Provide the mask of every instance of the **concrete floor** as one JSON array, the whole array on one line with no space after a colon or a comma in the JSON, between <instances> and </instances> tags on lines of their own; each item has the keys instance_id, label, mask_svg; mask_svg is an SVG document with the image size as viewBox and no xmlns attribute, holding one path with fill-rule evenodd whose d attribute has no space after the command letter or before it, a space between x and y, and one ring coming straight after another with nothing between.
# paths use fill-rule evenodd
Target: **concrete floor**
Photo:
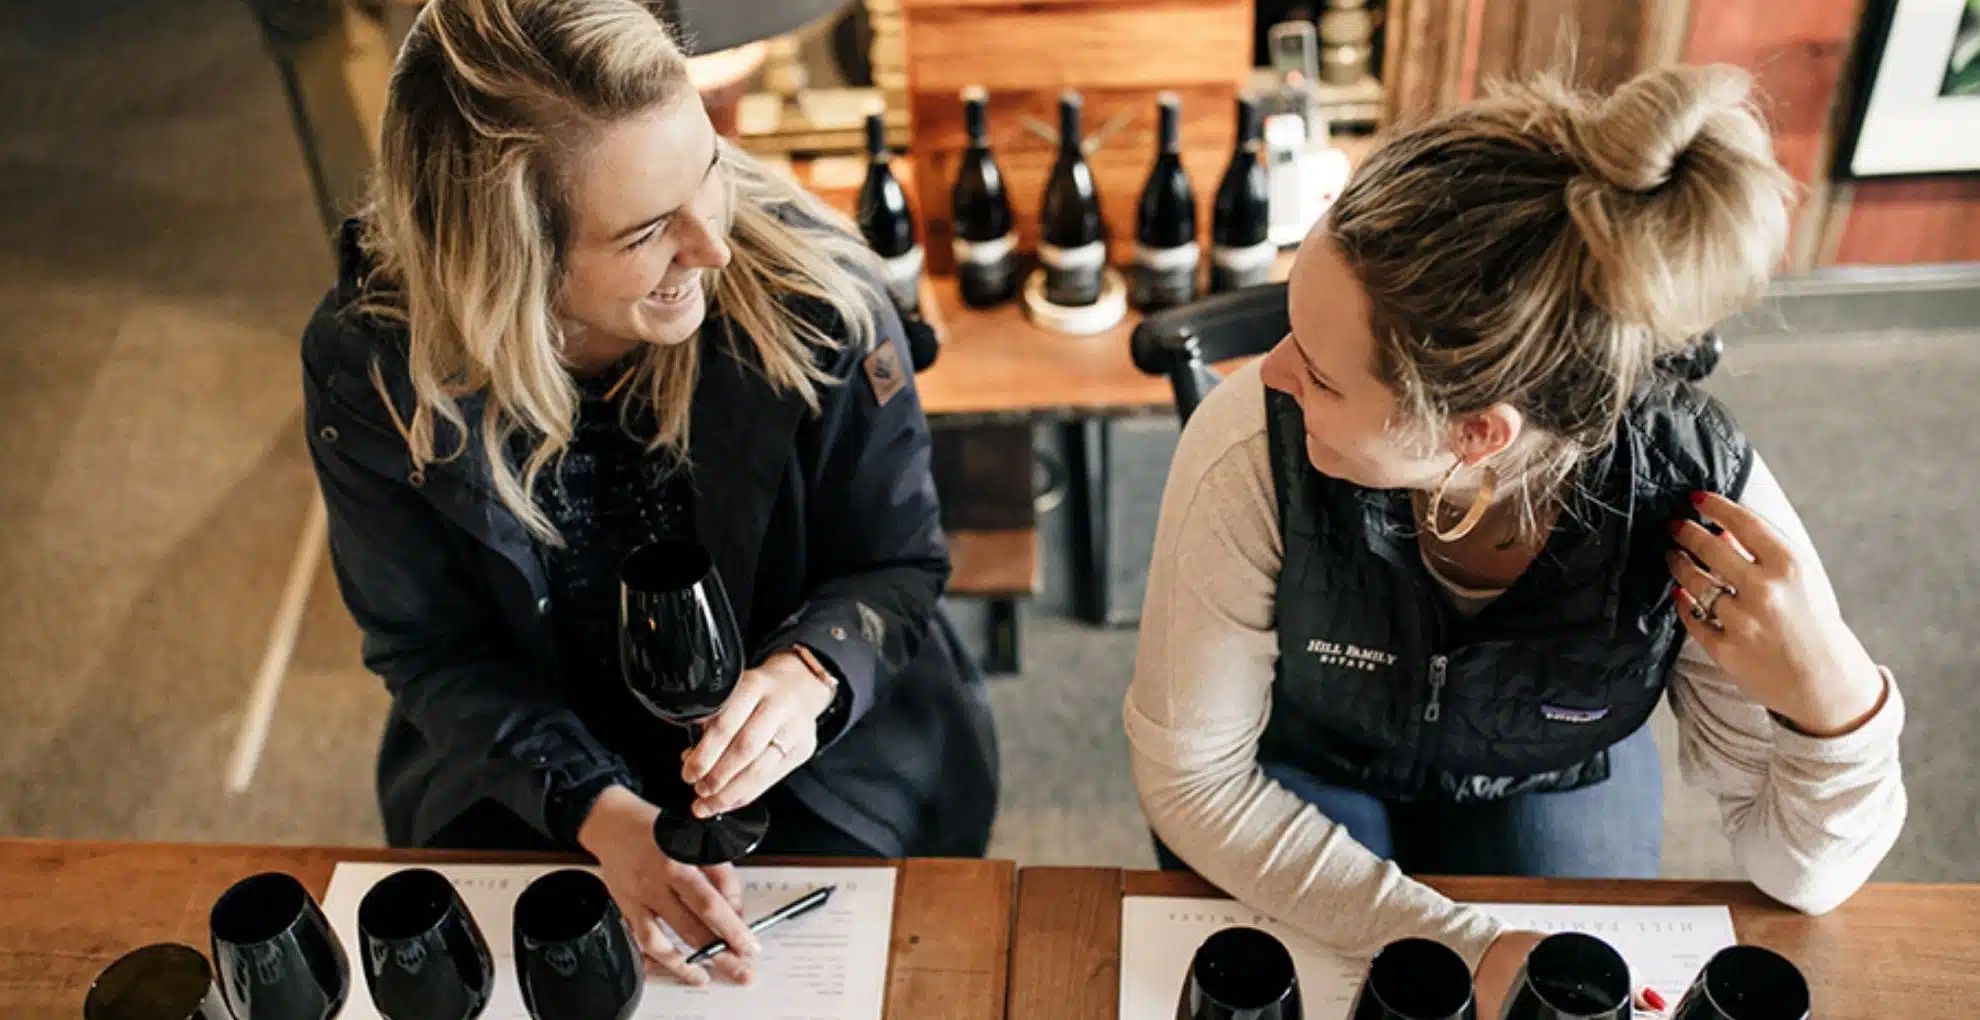
<instances>
[{"instance_id":1,"label":"concrete floor","mask_svg":"<svg viewBox=\"0 0 1980 1020\"><path fill-rule=\"evenodd\" d=\"M67 0L1 8L0 15L0 398L0 514L0 835L366 844L380 839L369 772L386 696L357 660L357 636L325 573L318 579L261 769L247 794L223 793L223 773L313 489L300 434L295 339L331 268L278 82L239 0L182 0L166 18L138 0ZM1906 759L1915 810L1882 876L1897 879L1980 880L1980 815L1974 794L1980 713L1974 628L1980 439L1969 414L1980 381L1980 334L1800 336L1737 347L1713 385L1733 403L1801 508L1867 644L1897 671L1913 710ZM994 852L1028 863L1149 863L1152 858L1127 778L1117 708L1131 668L1134 635L1036 618L1027 629L1024 674L993 691L1005 738L1006 806ZM1727 859L1710 804L1672 790L1666 871L1687 877L1726 874Z\"/></svg>"}]
</instances>

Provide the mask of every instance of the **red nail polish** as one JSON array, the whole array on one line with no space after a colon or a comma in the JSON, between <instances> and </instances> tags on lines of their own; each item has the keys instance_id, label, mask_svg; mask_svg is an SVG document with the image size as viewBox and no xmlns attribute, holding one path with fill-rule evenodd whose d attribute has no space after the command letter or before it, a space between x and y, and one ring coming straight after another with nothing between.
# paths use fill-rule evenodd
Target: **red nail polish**
<instances>
[{"instance_id":1,"label":"red nail polish","mask_svg":"<svg viewBox=\"0 0 1980 1020\"><path fill-rule=\"evenodd\" d=\"M1676 519L1669 521L1666 525L1666 530L1670 535L1675 536L1680 533L1684 522L1680 519Z\"/></svg>"},{"instance_id":2,"label":"red nail polish","mask_svg":"<svg viewBox=\"0 0 1980 1020\"><path fill-rule=\"evenodd\" d=\"M1702 505L1705 501L1708 494L1703 490L1694 490L1691 494L1691 502L1695 505Z\"/></svg>"},{"instance_id":3,"label":"red nail polish","mask_svg":"<svg viewBox=\"0 0 1980 1020\"><path fill-rule=\"evenodd\" d=\"M1672 594L1674 597L1683 595L1684 591L1681 585L1674 582L1671 589Z\"/></svg>"},{"instance_id":4,"label":"red nail polish","mask_svg":"<svg viewBox=\"0 0 1980 1020\"><path fill-rule=\"evenodd\" d=\"M1645 987L1642 993L1642 997L1646 1005L1653 1011L1664 1011L1667 1006L1667 1000L1653 988Z\"/></svg>"}]
</instances>

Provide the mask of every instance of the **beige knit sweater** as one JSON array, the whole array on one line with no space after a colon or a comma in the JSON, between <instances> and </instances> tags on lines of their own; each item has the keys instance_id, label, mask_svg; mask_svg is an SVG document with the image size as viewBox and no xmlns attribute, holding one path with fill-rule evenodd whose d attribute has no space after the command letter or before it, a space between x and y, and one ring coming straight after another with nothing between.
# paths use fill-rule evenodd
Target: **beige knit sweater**
<instances>
[{"instance_id":1,"label":"beige knit sweater","mask_svg":"<svg viewBox=\"0 0 1980 1020\"><path fill-rule=\"evenodd\" d=\"M1159 836L1198 872L1244 902L1351 956L1366 957L1396 937L1425 936L1454 945L1474 966L1499 930L1488 916L1451 901L1368 852L1340 827L1263 775L1255 755L1270 712L1275 660L1274 595L1282 553L1268 452L1262 383L1255 362L1221 384L1190 420L1167 482L1141 626L1137 668L1124 710L1134 776L1147 815ZM1780 726L1689 640L1668 686L1679 727L1678 761L1686 781L1715 797L1735 859L1758 888L1792 906L1815 914L1836 907L1862 884L1891 847L1907 813L1898 757L1904 706L1894 684L1880 712L1845 736L1818 740ZM1820 575L1820 566L1802 524L1764 463L1756 463L1742 501L1768 519Z\"/></svg>"}]
</instances>

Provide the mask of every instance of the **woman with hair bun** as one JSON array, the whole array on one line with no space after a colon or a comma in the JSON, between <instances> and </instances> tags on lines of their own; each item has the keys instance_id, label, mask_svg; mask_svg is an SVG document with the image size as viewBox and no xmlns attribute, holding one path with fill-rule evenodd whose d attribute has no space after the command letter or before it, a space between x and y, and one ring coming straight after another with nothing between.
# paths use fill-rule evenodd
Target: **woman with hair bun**
<instances>
[{"instance_id":1,"label":"woman with hair bun","mask_svg":"<svg viewBox=\"0 0 1980 1020\"><path fill-rule=\"evenodd\" d=\"M658 0L429 0L404 43L389 84L374 202L344 228L339 278L308 327L302 349L310 450L328 509L331 554L344 598L363 633L365 658L393 695L377 771L385 834L394 845L590 851L648 956L686 982L709 980L680 950L724 938L734 950L711 965L729 980L747 980L756 942L744 927L734 869L691 867L663 856L650 833L662 792L693 783L694 814L720 813L766 798L772 822L761 852L845 856L982 855L996 806L996 747L980 682L937 603L949 570L904 326L884 294L878 264L839 216L716 135ZM751 667L696 745L643 710L626 689L617 664L617 572L623 556L646 542L685 537L705 546L732 600Z\"/></svg>"},{"instance_id":2,"label":"woman with hair bun","mask_svg":"<svg viewBox=\"0 0 1980 1020\"><path fill-rule=\"evenodd\" d=\"M1492 1015L1532 939L1407 877L1406 873L1656 877L1661 860L1662 774L1646 721L1666 697L1677 715L1682 773L1716 799L1735 861L1761 890L1805 912L1828 911L1855 892L1894 844L1907 810L1898 757L1903 700L1846 623L1800 519L1726 407L1657 364L1761 296L1786 244L1791 186L1749 101L1749 76L1731 67L1675 67L1648 72L1599 97L1543 79L1399 129L1372 153L1301 248L1289 281L1290 335L1217 388L1188 423L1167 483L1126 720L1135 779L1166 864L1189 866L1238 897L1344 952L1366 956L1396 937L1423 936L1450 943L1478 968L1482 1015Z\"/></svg>"}]
</instances>

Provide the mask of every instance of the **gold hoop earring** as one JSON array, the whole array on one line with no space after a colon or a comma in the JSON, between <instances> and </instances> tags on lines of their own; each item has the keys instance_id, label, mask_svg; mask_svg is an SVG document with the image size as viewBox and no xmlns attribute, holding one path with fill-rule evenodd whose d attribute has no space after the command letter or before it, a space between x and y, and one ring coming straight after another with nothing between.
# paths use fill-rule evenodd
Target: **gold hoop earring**
<instances>
[{"instance_id":1,"label":"gold hoop earring","mask_svg":"<svg viewBox=\"0 0 1980 1020\"><path fill-rule=\"evenodd\" d=\"M1482 520L1490 504L1496 488L1496 473L1490 466L1482 467L1483 476L1475 499L1460 521L1448 531L1440 530L1438 524L1446 490L1464 462L1459 461L1447 472L1431 495L1426 514L1425 529L1438 541L1446 543L1456 542L1472 532Z\"/></svg>"}]
</instances>

